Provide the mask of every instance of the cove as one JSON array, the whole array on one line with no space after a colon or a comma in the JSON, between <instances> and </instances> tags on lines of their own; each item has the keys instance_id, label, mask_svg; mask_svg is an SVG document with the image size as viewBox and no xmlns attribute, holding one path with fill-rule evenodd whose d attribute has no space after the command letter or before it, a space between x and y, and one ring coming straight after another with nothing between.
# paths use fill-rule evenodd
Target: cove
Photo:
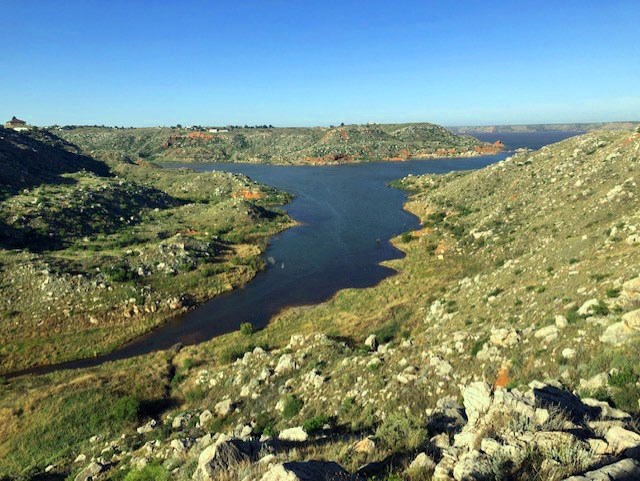
<instances>
[{"instance_id":1,"label":"cove","mask_svg":"<svg viewBox=\"0 0 640 481\"><path fill-rule=\"evenodd\" d=\"M177 344L192 345L238 329L241 323L250 322L257 328L263 328L275 314L288 307L318 303L328 299L341 289L369 287L394 274L393 270L380 265L382 261L400 258L404 254L390 244L390 239L408 230L419 228L419 219L402 209L407 197L405 193L388 186L388 182L411 174L418 175L428 173L442 174L456 170L477 169L506 158L511 153L502 152L496 155L464 159L415 160L400 162L383 162L329 166L279 166L259 164L202 163L165 165L166 168L185 167L200 171L221 170L244 174L254 180L293 193L294 200L282 208L300 224L272 237L266 251L267 267L244 287L219 295L189 312L175 317L157 328L108 354L11 373L8 378L26 374L40 374L59 370L94 366L110 361L128 358L172 347ZM520 141L518 147L527 145ZM529 136L539 141L538 136Z\"/></svg>"}]
</instances>

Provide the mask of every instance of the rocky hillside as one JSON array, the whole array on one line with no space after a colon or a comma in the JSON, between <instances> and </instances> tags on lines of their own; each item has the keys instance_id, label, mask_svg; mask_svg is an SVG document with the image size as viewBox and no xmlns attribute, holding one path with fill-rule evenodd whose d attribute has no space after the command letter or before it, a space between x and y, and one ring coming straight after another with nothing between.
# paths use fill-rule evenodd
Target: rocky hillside
<instances>
[{"instance_id":1,"label":"rocky hillside","mask_svg":"<svg viewBox=\"0 0 640 481\"><path fill-rule=\"evenodd\" d=\"M90 356L109 350L197 303L248 281L262 265L260 256L267 236L289 225L285 215L271 215L264 207L287 201L288 196L241 176L222 173L200 174L184 171L168 173L151 165L120 162L110 164L79 154L78 148L46 132L23 134L0 128L0 285L4 286L0 304L0 374L34 365Z\"/></svg>"},{"instance_id":2,"label":"rocky hillside","mask_svg":"<svg viewBox=\"0 0 640 481\"><path fill-rule=\"evenodd\" d=\"M60 136L94 155L102 156L114 153L160 161L219 162L255 162L281 164L329 164L394 159L467 156L474 156L499 151L501 146L487 144L467 136L459 136L437 125L425 123L384 125L378 124L355 125L327 128L234 128L227 132L214 133L180 129L160 128L117 129L111 128L84 127L57 131Z\"/></svg>"},{"instance_id":3,"label":"rocky hillside","mask_svg":"<svg viewBox=\"0 0 640 481\"><path fill-rule=\"evenodd\" d=\"M407 257L388 263L399 271L373 288L344 290L323 305L288 309L257 333L248 327L205 343L80 371L14 379L0 389L0 412L6 421L0 428L0 472L16 478L43 474L79 480L123 479L244 480L430 480L627 480L640 479L640 400L640 231L640 133L603 131L575 137L535 152L523 152L477 172L407 177L396 184L412 192L406 207L420 216L424 226L395 240Z\"/></svg>"}]
</instances>

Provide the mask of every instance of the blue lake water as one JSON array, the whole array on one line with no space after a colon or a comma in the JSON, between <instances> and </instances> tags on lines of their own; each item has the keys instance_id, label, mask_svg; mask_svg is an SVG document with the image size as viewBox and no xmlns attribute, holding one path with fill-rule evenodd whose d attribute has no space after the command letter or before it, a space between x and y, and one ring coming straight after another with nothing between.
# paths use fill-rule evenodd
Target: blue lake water
<instances>
[{"instance_id":1,"label":"blue lake water","mask_svg":"<svg viewBox=\"0 0 640 481\"><path fill-rule=\"evenodd\" d=\"M244 287L218 296L186 314L176 317L160 327L107 355L28 370L29 374L47 372L58 369L83 367L100 364L106 361L126 358L168 348L178 343L195 344L238 329L242 322L252 322L256 328L264 327L272 317L285 307L317 303L329 298L341 289L373 286L394 273L391 269L381 266L379 262L402 257L402 253L391 245L389 240L405 231L419 227L419 219L402 209L407 194L388 186L389 182L409 174L444 173L456 170L477 169L506 158L510 153L503 152L496 155L465 159L419 160L332 166L281 166L222 163L178 165L200 171L222 170L244 174L255 180L295 194L294 200L282 208L301 224L272 237L266 253L268 267ZM576 134L565 132L537 132L525 134L482 134L482 140L490 141L501 140L511 149L520 147L537 148Z\"/></svg>"}]
</instances>

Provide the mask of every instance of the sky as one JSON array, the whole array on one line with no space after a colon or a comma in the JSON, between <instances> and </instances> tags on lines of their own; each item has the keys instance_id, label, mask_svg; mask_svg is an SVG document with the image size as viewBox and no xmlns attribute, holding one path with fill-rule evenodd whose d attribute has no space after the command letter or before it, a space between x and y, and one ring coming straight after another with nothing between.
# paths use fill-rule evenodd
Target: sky
<instances>
[{"instance_id":1,"label":"sky","mask_svg":"<svg viewBox=\"0 0 640 481\"><path fill-rule=\"evenodd\" d=\"M0 121L15 115L35 125L95 124L134 126L272 124L276 126L305 126L344 123L429 121L445 125L473 125L640 120L640 4L638 0L486 1L401 0L337 1L266 0L212 1L0 0Z\"/></svg>"}]
</instances>

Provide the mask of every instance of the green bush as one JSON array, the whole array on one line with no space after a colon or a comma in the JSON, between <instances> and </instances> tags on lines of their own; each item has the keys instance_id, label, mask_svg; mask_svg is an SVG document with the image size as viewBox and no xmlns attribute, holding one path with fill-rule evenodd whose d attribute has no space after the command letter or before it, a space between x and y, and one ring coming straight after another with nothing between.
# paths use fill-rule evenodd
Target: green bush
<instances>
[{"instance_id":1,"label":"green bush","mask_svg":"<svg viewBox=\"0 0 640 481\"><path fill-rule=\"evenodd\" d=\"M609 378L609 385L614 387L625 388L630 385L637 383L640 378L635 372L631 366L627 366L611 374Z\"/></svg>"},{"instance_id":2,"label":"green bush","mask_svg":"<svg viewBox=\"0 0 640 481\"><path fill-rule=\"evenodd\" d=\"M606 290L606 296L609 298L615 298L619 297L621 290L622 289L616 288L610 288Z\"/></svg>"},{"instance_id":3,"label":"green bush","mask_svg":"<svg viewBox=\"0 0 640 481\"><path fill-rule=\"evenodd\" d=\"M394 452L414 451L424 445L427 439L427 431L421 420L413 414L396 412L389 414L376 430L376 436L381 443L390 450Z\"/></svg>"},{"instance_id":4,"label":"green bush","mask_svg":"<svg viewBox=\"0 0 640 481\"><path fill-rule=\"evenodd\" d=\"M330 418L324 415L320 415L306 420L303 424L303 429L309 434L313 434L321 431L326 424L330 423Z\"/></svg>"},{"instance_id":5,"label":"green bush","mask_svg":"<svg viewBox=\"0 0 640 481\"><path fill-rule=\"evenodd\" d=\"M286 398L284 404L283 413L283 417L287 418L291 418L299 413L303 406L303 401L295 396L290 394Z\"/></svg>"},{"instance_id":6,"label":"green bush","mask_svg":"<svg viewBox=\"0 0 640 481\"><path fill-rule=\"evenodd\" d=\"M115 421L128 423L138 420L140 412L140 401L132 396L128 395L118 399L113 405L111 410L112 416Z\"/></svg>"},{"instance_id":7,"label":"green bush","mask_svg":"<svg viewBox=\"0 0 640 481\"><path fill-rule=\"evenodd\" d=\"M415 239L414 238L413 231L407 231L402 233L401 238L402 242L407 243L408 243Z\"/></svg>"},{"instance_id":8,"label":"green bush","mask_svg":"<svg viewBox=\"0 0 640 481\"><path fill-rule=\"evenodd\" d=\"M265 412L261 412L256 418L253 433L258 436L264 435L274 437L278 434L275 428L275 419L272 418L271 415Z\"/></svg>"},{"instance_id":9,"label":"green bush","mask_svg":"<svg viewBox=\"0 0 640 481\"><path fill-rule=\"evenodd\" d=\"M471 355L474 357L480 352L488 340L488 338L484 337L486 338L477 339L479 340L475 341L471 348Z\"/></svg>"},{"instance_id":10,"label":"green bush","mask_svg":"<svg viewBox=\"0 0 640 481\"><path fill-rule=\"evenodd\" d=\"M598 304L592 308L592 313L597 316L605 316L609 314L609 310L606 304L601 300L600 300Z\"/></svg>"},{"instance_id":11,"label":"green bush","mask_svg":"<svg viewBox=\"0 0 640 481\"><path fill-rule=\"evenodd\" d=\"M248 322L245 322L240 324L240 332L244 335L248 336L254 333L254 328L252 323Z\"/></svg>"}]
</instances>

